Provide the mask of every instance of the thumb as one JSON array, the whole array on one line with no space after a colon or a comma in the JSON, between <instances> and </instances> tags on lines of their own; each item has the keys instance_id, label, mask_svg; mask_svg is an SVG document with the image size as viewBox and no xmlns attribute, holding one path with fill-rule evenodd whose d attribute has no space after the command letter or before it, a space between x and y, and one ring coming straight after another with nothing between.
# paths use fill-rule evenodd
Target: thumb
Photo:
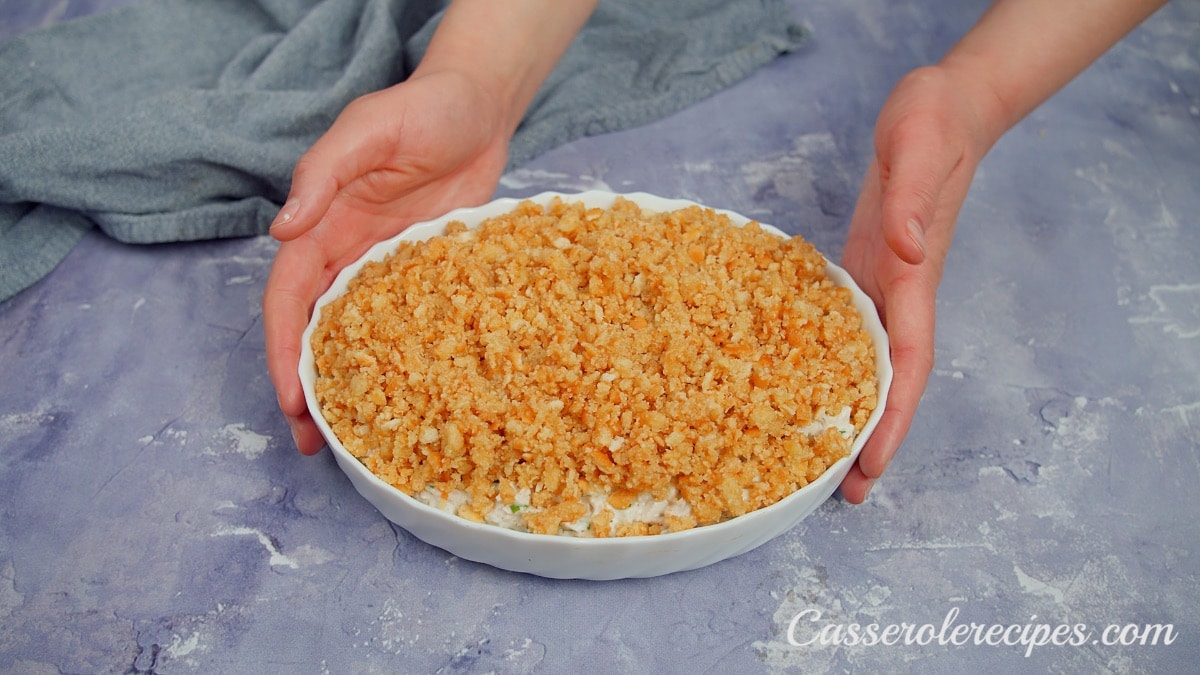
<instances>
[{"instance_id":1,"label":"thumb","mask_svg":"<svg viewBox=\"0 0 1200 675\"><path fill-rule=\"evenodd\" d=\"M367 114L366 107L360 103L352 102L325 133L299 159L293 171L291 187L285 203L270 226L270 234L279 241L287 241L297 238L317 225L329 209L339 191L358 178L373 169L388 146L370 133L364 133L363 129L374 130L377 125Z\"/></svg>"},{"instance_id":2,"label":"thumb","mask_svg":"<svg viewBox=\"0 0 1200 675\"><path fill-rule=\"evenodd\" d=\"M287 199L270 226L269 233L277 240L283 242L293 240L313 228L320 220L331 204L339 188L338 182L333 176L319 155L314 155L314 149L301 157L293 171L292 182Z\"/></svg>"},{"instance_id":3,"label":"thumb","mask_svg":"<svg viewBox=\"0 0 1200 675\"><path fill-rule=\"evenodd\" d=\"M904 262L915 265L922 263L927 256L926 231L934 222L942 189L961 158L959 154L953 152L932 120L923 121L909 118L890 130L877 146L877 155L880 168L882 196L881 216L884 239L895 254Z\"/></svg>"}]
</instances>

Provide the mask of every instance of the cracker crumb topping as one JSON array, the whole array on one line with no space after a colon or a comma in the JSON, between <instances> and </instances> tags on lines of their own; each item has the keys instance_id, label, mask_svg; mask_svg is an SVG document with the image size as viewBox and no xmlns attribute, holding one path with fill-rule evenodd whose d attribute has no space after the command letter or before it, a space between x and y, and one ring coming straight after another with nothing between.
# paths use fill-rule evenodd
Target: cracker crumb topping
<instances>
[{"instance_id":1,"label":"cracker crumb topping","mask_svg":"<svg viewBox=\"0 0 1200 675\"><path fill-rule=\"evenodd\" d=\"M800 237L781 238L752 223L737 228L726 216L700 206L654 214L621 197L608 209L558 199L544 207L529 201L472 229L454 221L443 236L402 244L386 260L365 264L344 294L323 308L312 340L321 412L345 448L391 486L472 520L538 533L601 536L655 534L715 523L773 504L814 480L844 455L876 406L875 354L849 292L826 277L824 257ZM840 416L851 428L831 423Z\"/></svg>"}]
</instances>

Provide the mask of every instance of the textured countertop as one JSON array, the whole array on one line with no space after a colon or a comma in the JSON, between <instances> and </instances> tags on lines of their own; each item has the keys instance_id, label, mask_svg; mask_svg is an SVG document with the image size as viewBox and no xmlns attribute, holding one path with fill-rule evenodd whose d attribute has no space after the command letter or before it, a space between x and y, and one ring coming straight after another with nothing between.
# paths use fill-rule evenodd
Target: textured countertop
<instances>
[{"instance_id":1,"label":"textured countertop","mask_svg":"<svg viewBox=\"0 0 1200 675\"><path fill-rule=\"evenodd\" d=\"M1050 671L1185 672L1200 659L1200 85L1200 1L1171 3L1003 139L983 163L964 208L940 295L935 372L907 443L863 507L833 499L787 534L737 559L669 577L598 583L539 579L458 560L391 525L356 493L327 452L310 459L295 454L266 375L259 296L276 246L267 238L137 248L90 234L51 276L0 307L0 672L507 672ZM504 176L501 195L590 188L651 192L736 210L805 236L836 261L871 146L873 117L900 75L941 55L987 3L796 0L791 7L813 30L811 43L712 99L647 127L572 143ZM0 36L128 3L124 0L0 2ZM1009 628L1012 642L1061 625L1088 631L1083 645L965 644L930 637L944 625ZM819 637L851 625L918 626L896 644L823 644ZM1164 625L1157 644L1102 644L1104 629Z\"/></svg>"}]
</instances>

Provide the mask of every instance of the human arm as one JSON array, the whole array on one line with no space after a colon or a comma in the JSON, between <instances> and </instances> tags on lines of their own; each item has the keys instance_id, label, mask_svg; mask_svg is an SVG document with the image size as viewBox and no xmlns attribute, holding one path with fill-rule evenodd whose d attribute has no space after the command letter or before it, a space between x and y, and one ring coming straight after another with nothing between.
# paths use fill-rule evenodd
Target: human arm
<instances>
[{"instance_id":1,"label":"human arm","mask_svg":"<svg viewBox=\"0 0 1200 675\"><path fill-rule=\"evenodd\" d=\"M491 196L507 161L509 141L535 93L594 8L596 0L516 0L500 3L489 0L456 0L448 8L420 64L405 82L354 100L295 166L290 194L270 230L281 243L264 290L263 308L268 370L297 447L304 454L316 454L325 444L307 410L297 371L303 333L315 301L340 271L374 243L394 235L413 223L436 216L454 208L482 203Z\"/></svg>"},{"instance_id":2,"label":"human arm","mask_svg":"<svg viewBox=\"0 0 1200 675\"><path fill-rule=\"evenodd\" d=\"M979 162L1004 133L1070 81L1167 0L997 0L938 64L914 70L899 82L883 106L875 127L875 157L868 168L849 230L842 263L875 302L889 334L894 380L881 421L841 486L842 496L851 503L861 503L876 480L881 476L909 430L934 362L935 299L959 213Z\"/></svg>"}]
</instances>

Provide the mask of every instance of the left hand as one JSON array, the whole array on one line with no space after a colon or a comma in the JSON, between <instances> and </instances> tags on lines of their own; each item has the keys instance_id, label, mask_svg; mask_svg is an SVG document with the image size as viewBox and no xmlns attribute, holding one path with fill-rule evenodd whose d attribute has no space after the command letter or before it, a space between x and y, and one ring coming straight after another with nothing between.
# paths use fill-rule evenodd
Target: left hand
<instances>
[{"instance_id":1,"label":"left hand","mask_svg":"<svg viewBox=\"0 0 1200 675\"><path fill-rule=\"evenodd\" d=\"M917 70L903 78L886 101L878 119L875 139L876 155L867 172L852 220L841 264L874 301L888 334L894 377L882 419L841 485L842 496L850 503L862 503L876 480L881 476L907 434L934 363L935 305L937 291L959 213L977 165L989 144L976 106L947 70L936 66Z\"/></svg>"}]
</instances>

